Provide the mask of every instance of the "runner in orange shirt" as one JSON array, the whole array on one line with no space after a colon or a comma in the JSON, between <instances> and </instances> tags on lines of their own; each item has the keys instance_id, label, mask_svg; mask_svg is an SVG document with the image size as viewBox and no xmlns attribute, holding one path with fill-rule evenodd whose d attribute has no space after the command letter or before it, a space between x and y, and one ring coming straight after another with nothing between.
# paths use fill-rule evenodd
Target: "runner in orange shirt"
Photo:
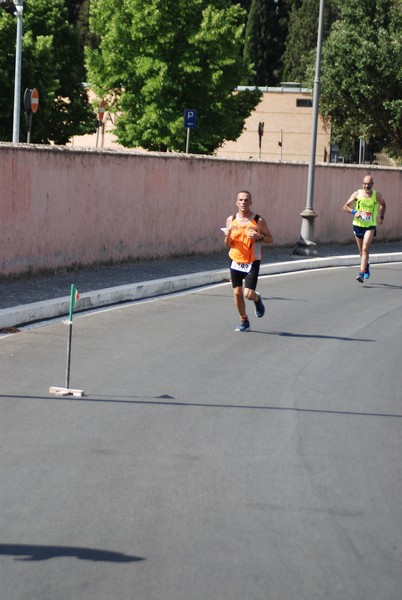
<instances>
[{"instance_id":1,"label":"runner in orange shirt","mask_svg":"<svg viewBox=\"0 0 402 600\"><path fill-rule=\"evenodd\" d=\"M247 191L240 191L237 196L236 205L238 209L237 213L227 218L225 231L225 244L230 248L229 256L232 260L230 268L231 279L234 292L234 302L240 317L240 325L234 330L244 332L250 330L250 324L246 310L245 299L253 301L255 305L255 313L258 318L262 317L266 311L260 295L255 291L257 286L261 257L261 243L272 243L273 239L265 221L260 215L253 213L251 209L252 199L251 193Z\"/></svg>"}]
</instances>

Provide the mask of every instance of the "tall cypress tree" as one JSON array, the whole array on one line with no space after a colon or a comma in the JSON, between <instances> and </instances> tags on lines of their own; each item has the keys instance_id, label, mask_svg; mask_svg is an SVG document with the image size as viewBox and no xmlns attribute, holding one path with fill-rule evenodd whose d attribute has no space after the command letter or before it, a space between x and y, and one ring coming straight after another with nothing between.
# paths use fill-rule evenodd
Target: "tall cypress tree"
<instances>
[{"instance_id":1,"label":"tall cypress tree","mask_svg":"<svg viewBox=\"0 0 402 600\"><path fill-rule=\"evenodd\" d=\"M245 83L252 85L264 86L275 85L282 79L282 59L287 31L287 26L289 7L289 0L252 0L248 17L244 53L245 63L253 65L255 74Z\"/></svg>"},{"instance_id":2,"label":"tall cypress tree","mask_svg":"<svg viewBox=\"0 0 402 600\"><path fill-rule=\"evenodd\" d=\"M292 6L289 15L288 30L283 57L283 76L285 80L309 84L307 77L308 70L315 61L317 41L319 10L319 0L291 0ZM338 12L336 6L336 0L328 0L325 2L324 19L324 38L328 35L332 25L338 17Z\"/></svg>"},{"instance_id":3,"label":"tall cypress tree","mask_svg":"<svg viewBox=\"0 0 402 600\"><path fill-rule=\"evenodd\" d=\"M76 25L78 19L82 4L83 4L84 0L64 0L66 8L67 8L68 12L68 20L71 24Z\"/></svg>"},{"instance_id":4,"label":"tall cypress tree","mask_svg":"<svg viewBox=\"0 0 402 600\"><path fill-rule=\"evenodd\" d=\"M231 0L231 4L239 4L248 12L250 8L251 0Z\"/></svg>"},{"instance_id":5,"label":"tall cypress tree","mask_svg":"<svg viewBox=\"0 0 402 600\"><path fill-rule=\"evenodd\" d=\"M89 22L90 0L64 0L66 6L68 10L68 21L77 28L80 36L82 47L87 46L93 48L97 46L99 42L99 37L90 31Z\"/></svg>"}]
</instances>

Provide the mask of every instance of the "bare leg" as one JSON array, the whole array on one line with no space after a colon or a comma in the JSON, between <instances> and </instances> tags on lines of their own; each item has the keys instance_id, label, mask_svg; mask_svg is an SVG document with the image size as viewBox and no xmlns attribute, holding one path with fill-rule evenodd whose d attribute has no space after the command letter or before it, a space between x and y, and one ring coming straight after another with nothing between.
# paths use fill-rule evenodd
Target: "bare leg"
<instances>
[{"instance_id":1,"label":"bare leg","mask_svg":"<svg viewBox=\"0 0 402 600\"><path fill-rule=\"evenodd\" d=\"M244 293L246 298L251 301L256 302L258 301L259 296L254 290L247 288L245 288Z\"/></svg>"},{"instance_id":2,"label":"bare leg","mask_svg":"<svg viewBox=\"0 0 402 600\"><path fill-rule=\"evenodd\" d=\"M361 272L365 272L367 265L369 261L369 252L370 246L374 236L374 230L369 230L365 232L363 240L359 240L362 242L361 257L361 264L360 268Z\"/></svg>"},{"instance_id":3,"label":"bare leg","mask_svg":"<svg viewBox=\"0 0 402 600\"><path fill-rule=\"evenodd\" d=\"M361 260L361 264L362 262L362 255L363 239L356 236L355 237L359 253ZM360 264L360 271L363 272L362 266Z\"/></svg>"},{"instance_id":4,"label":"bare leg","mask_svg":"<svg viewBox=\"0 0 402 600\"><path fill-rule=\"evenodd\" d=\"M247 318L245 304L243 293L243 289L242 286L237 286L239 287L234 288L234 299L235 305L237 309L241 319Z\"/></svg>"}]
</instances>

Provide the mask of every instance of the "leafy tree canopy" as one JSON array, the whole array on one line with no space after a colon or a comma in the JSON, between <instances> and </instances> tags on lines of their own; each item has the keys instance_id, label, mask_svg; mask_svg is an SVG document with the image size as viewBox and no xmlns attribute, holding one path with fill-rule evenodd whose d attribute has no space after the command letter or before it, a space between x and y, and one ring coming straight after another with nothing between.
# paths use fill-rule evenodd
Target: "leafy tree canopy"
<instances>
[{"instance_id":1,"label":"leafy tree canopy","mask_svg":"<svg viewBox=\"0 0 402 600\"><path fill-rule=\"evenodd\" d=\"M302 83L309 83L307 74L311 71L310 67L315 64L317 41L319 13L319 8L320 4L318 0L292 0L292 5L289 16L288 25L288 29L283 57L283 79L287 81L296 81ZM326 0L324 14L324 39L328 34L332 25L339 16L336 6L336 0Z\"/></svg>"},{"instance_id":2,"label":"leafy tree canopy","mask_svg":"<svg viewBox=\"0 0 402 600\"><path fill-rule=\"evenodd\" d=\"M234 4L240 4L247 12L250 8L251 2L251 0L231 0L231 3Z\"/></svg>"},{"instance_id":3,"label":"leafy tree canopy","mask_svg":"<svg viewBox=\"0 0 402 600\"><path fill-rule=\"evenodd\" d=\"M71 23L76 24L83 4L85 0L64 0L64 2L67 8L68 12L68 21Z\"/></svg>"},{"instance_id":4,"label":"leafy tree canopy","mask_svg":"<svg viewBox=\"0 0 402 600\"><path fill-rule=\"evenodd\" d=\"M78 33L67 21L67 11L63 0L24 0L22 58L21 88L22 96L26 88L37 88L39 93L39 109L33 118L31 138L32 143L48 143L65 144L71 136L87 132L92 125L92 113L89 108L87 95L82 82L84 81L83 58ZM10 141L12 136L16 31L16 18L0 10L0 76L3 83L3 92L0 98L0 140ZM22 140L26 129L22 106L20 136Z\"/></svg>"},{"instance_id":5,"label":"leafy tree canopy","mask_svg":"<svg viewBox=\"0 0 402 600\"><path fill-rule=\"evenodd\" d=\"M390 156L402 161L402 0L338 0L342 18L335 23L323 48L321 100L321 111L324 117L330 120L335 140L346 140L352 147L354 139L359 138L368 140L372 138L382 141Z\"/></svg>"},{"instance_id":6,"label":"leafy tree canopy","mask_svg":"<svg viewBox=\"0 0 402 600\"><path fill-rule=\"evenodd\" d=\"M252 0L248 17L244 53L245 62L253 65L255 73L249 77L248 83L262 86L277 85L282 79L282 58L287 30L288 18L288 0Z\"/></svg>"},{"instance_id":7,"label":"leafy tree canopy","mask_svg":"<svg viewBox=\"0 0 402 600\"><path fill-rule=\"evenodd\" d=\"M68 20L77 28L80 35L82 46L86 46L95 47L99 42L98 37L90 31L89 24L89 13L91 0L65 0L68 11Z\"/></svg>"},{"instance_id":8,"label":"leafy tree canopy","mask_svg":"<svg viewBox=\"0 0 402 600\"><path fill-rule=\"evenodd\" d=\"M233 91L250 70L244 66L240 50L243 42L245 11L237 4L232 4L227 0L152 0L91 0L91 29L100 38L99 47L87 50L88 81L99 96L106 96L109 110L117 112L116 134L120 143L127 147L140 146L150 150L165 151L182 151L185 147L186 133L183 120L184 108L192 108L198 111L197 126L191 133L191 151L210 154L226 140L236 140L244 126L244 121L258 102L260 94L257 90Z\"/></svg>"}]
</instances>

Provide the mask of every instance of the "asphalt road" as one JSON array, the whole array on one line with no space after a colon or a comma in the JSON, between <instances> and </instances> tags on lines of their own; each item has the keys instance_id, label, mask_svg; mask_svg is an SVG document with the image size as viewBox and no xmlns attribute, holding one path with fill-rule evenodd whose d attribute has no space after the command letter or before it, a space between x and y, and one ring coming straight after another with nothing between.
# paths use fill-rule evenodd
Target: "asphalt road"
<instances>
[{"instance_id":1,"label":"asphalt road","mask_svg":"<svg viewBox=\"0 0 402 600\"><path fill-rule=\"evenodd\" d=\"M356 268L329 269L262 278L259 285L268 310L262 320L250 313L252 332L234 333L237 322L229 283L74 317L71 386L85 390L85 398L56 398L47 392L51 385L64 385L68 327L58 322L0 338L1 423L0 520L0 596L6 600L355 600L399 600L402 596L402 445L401 369L402 263L373 266L371 279L362 285L355 282Z\"/></svg>"}]
</instances>

